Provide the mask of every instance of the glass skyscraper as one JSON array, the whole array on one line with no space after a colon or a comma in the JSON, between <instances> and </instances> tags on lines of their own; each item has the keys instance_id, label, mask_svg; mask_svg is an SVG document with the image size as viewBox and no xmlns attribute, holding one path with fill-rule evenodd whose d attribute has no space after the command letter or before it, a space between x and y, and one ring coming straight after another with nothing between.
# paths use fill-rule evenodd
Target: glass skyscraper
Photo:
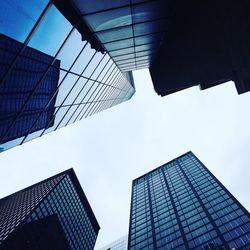
<instances>
[{"instance_id":1,"label":"glass skyscraper","mask_svg":"<svg viewBox=\"0 0 250 250\"><path fill-rule=\"evenodd\" d=\"M149 249L210 249L249 249L250 245L250 214L204 165L200 161L191 151L138 178L133 181L132 188L132 193L128 249Z\"/></svg>"},{"instance_id":2,"label":"glass skyscraper","mask_svg":"<svg viewBox=\"0 0 250 250\"><path fill-rule=\"evenodd\" d=\"M132 71L143 68L149 68L156 93L163 96L197 85L204 89L218 85L231 80L234 81L239 95L250 90L250 70L249 50L250 38L248 30L249 16L247 11L250 7L247 1L237 1L230 0L210 1L202 5L192 1L154 0L122 0L112 1L94 0L42 0L36 3L31 0L2 0L0 12L1 21L0 32L0 94L1 98L0 109L0 152L75 122L130 99L135 92ZM211 20L211 13L215 17Z\"/></svg>"},{"instance_id":3,"label":"glass skyscraper","mask_svg":"<svg viewBox=\"0 0 250 250\"><path fill-rule=\"evenodd\" d=\"M122 237L105 246L98 250L127 250L128 236L129 235L126 235Z\"/></svg>"},{"instance_id":4,"label":"glass skyscraper","mask_svg":"<svg viewBox=\"0 0 250 250\"><path fill-rule=\"evenodd\" d=\"M72 6L71 1L57 0L53 1L43 0L36 2L29 0L20 1L16 0L2 0L0 14L1 19L0 34L0 145L1 151L23 143L75 122L125 101L131 98L135 91L132 72L122 72L108 54L85 23L81 16Z\"/></svg>"},{"instance_id":5,"label":"glass skyscraper","mask_svg":"<svg viewBox=\"0 0 250 250\"><path fill-rule=\"evenodd\" d=\"M37 249L46 250L51 250L58 249L62 250L77 249L83 249L90 250L94 248L97 236L100 228L98 223L87 199L73 170L74 169L70 169L57 175L24 189L4 198L0 199L0 250L33 250Z\"/></svg>"}]
</instances>

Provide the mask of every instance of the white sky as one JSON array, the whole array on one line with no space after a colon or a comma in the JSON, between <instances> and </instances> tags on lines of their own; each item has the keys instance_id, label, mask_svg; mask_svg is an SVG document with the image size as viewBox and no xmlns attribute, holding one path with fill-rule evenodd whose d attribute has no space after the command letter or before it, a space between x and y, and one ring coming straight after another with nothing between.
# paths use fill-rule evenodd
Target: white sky
<instances>
[{"instance_id":1,"label":"white sky","mask_svg":"<svg viewBox=\"0 0 250 250\"><path fill-rule=\"evenodd\" d=\"M126 234L128 230L130 202L131 184L133 179L157 167L190 150L208 167L246 208L250 210L249 188L250 190L250 169L249 165L250 153L250 118L249 114L250 100L250 93L238 95L232 82L227 83L201 92L197 86L165 97L160 97L155 93L147 70L142 70L134 73L137 92L131 100L79 122L2 153L0 157L1 172L0 197L5 196L69 168L73 167L93 209L101 228L96 245L97 249Z\"/></svg>"}]
</instances>

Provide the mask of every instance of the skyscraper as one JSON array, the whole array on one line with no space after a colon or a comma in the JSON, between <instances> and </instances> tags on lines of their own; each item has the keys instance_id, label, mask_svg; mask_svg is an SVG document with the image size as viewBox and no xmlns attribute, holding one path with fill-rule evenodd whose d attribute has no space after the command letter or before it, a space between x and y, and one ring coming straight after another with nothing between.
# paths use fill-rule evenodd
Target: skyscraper
<instances>
[{"instance_id":1,"label":"skyscraper","mask_svg":"<svg viewBox=\"0 0 250 250\"><path fill-rule=\"evenodd\" d=\"M76 176L72 168L63 172L4 198L0 199L0 250L27 250L42 249L46 250L59 249L65 250L72 249L93 249L95 244L100 227Z\"/></svg>"},{"instance_id":2,"label":"skyscraper","mask_svg":"<svg viewBox=\"0 0 250 250\"><path fill-rule=\"evenodd\" d=\"M6 37L15 40L19 47L9 46L6 52L6 46L1 43L0 50L0 94L4 101L0 114L0 150L2 151L63 127L130 99L135 92L132 71L143 68L149 68L156 93L163 96L197 85L204 89L232 80L235 84L239 94L250 91L250 36L248 30L250 4L245 0L240 1L228 0L191 1L155 0L122 0L116 1L90 0L43 0L36 4L31 0L23 2L2 0L0 13L1 21L0 33ZM39 92L47 81L51 82L51 92ZM31 50L43 54L47 61L32 56ZM22 94L22 86L29 86ZM20 89L13 90L17 83ZM24 63L25 67L20 67ZM13 100L17 96L17 101Z\"/></svg>"},{"instance_id":3,"label":"skyscraper","mask_svg":"<svg viewBox=\"0 0 250 250\"><path fill-rule=\"evenodd\" d=\"M1 18L0 37L0 147L2 151L30 140L75 122L125 101L131 98L135 91L132 72L122 72L102 47L77 11L73 7L71 1L60 0L52 1L45 0L35 3L31 0L21 1L15 0L11 1L3 0L1 4L0 14Z\"/></svg>"},{"instance_id":4,"label":"skyscraper","mask_svg":"<svg viewBox=\"0 0 250 250\"><path fill-rule=\"evenodd\" d=\"M132 186L132 191L130 221L128 249L192 249L248 249L250 246L250 214L204 165L199 160L191 151L134 180Z\"/></svg>"},{"instance_id":5,"label":"skyscraper","mask_svg":"<svg viewBox=\"0 0 250 250\"><path fill-rule=\"evenodd\" d=\"M129 235L126 235L122 237L105 246L98 250L127 250L128 236Z\"/></svg>"}]
</instances>

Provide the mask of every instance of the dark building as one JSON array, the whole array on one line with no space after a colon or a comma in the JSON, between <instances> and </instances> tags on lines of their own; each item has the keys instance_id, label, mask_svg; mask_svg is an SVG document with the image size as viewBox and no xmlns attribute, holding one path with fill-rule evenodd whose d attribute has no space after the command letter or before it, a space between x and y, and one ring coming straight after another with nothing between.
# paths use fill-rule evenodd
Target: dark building
<instances>
[{"instance_id":1,"label":"dark building","mask_svg":"<svg viewBox=\"0 0 250 250\"><path fill-rule=\"evenodd\" d=\"M58 249L62 250L75 249L93 249L95 244L100 227L76 176L72 168L59 174L4 198L0 199L0 250L51 250Z\"/></svg>"},{"instance_id":2,"label":"dark building","mask_svg":"<svg viewBox=\"0 0 250 250\"><path fill-rule=\"evenodd\" d=\"M204 165L199 160L191 151L134 180L132 186L132 191L128 249L165 249L225 249L249 249L250 245L250 214Z\"/></svg>"},{"instance_id":3,"label":"dark building","mask_svg":"<svg viewBox=\"0 0 250 250\"><path fill-rule=\"evenodd\" d=\"M73 6L72 1L62 0L51 1L43 0L36 3L30 0L24 2L3 0L1 4L0 15L1 19L0 34L0 142L1 151L5 150L33 139L75 122L106 109L130 99L135 91L132 72L122 72L108 54L103 49L93 33L89 29L85 22Z\"/></svg>"},{"instance_id":4,"label":"dark building","mask_svg":"<svg viewBox=\"0 0 250 250\"><path fill-rule=\"evenodd\" d=\"M150 66L150 71L155 90L160 95L164 96L186 88L199 85L202 90L231 80L235 83L238 94L244 93L250 90L250 36L249 32L250 18L250 6L249 1L245 0L236 1L232 0L223 0L219 1L213 0L200 1L194 0L189 1L176 1L175 9L175 13L169 25L164 41L160 47L160 51L154 61Z\"/></svg>"}]
</instances>

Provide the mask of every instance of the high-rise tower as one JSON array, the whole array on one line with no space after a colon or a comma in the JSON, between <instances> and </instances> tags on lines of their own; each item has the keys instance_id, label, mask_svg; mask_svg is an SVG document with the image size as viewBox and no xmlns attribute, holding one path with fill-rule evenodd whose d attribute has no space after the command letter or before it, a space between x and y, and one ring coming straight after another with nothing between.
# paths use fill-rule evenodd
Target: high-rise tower
<instances>
[{"instance_id":1,"label":"high-rise tower","mask_svg":"<svg viewBox=\"0 0 250 250\"><path fill-rule=\"evenodd\" d=\"M191 151L138 178L133 181L131 207L128 249L184 249L247 249L250 245L250 214L222 184L199 160Z\"/></svg>"},{"instance_id":2,"label":"high-rise tower","mask_svg":"<svg viewBox=\"0 0 250 250\"><path fill-rule=\"evenodd\" d=\"M122 72L108 54L97 41L93 32L91 32L79 13L72 6L72 1L58 0L53 1L43 0L36 3L30 0L20 2L16 0L11 1L3 0L1 4L0 15L1 19L0 34L0 152L33 139L75 122L125 101L131 98L135 91L132 72Z\"/></svg>"},{"instance_id":3,"label":"high-rise tower","mask_svg":"<svg viewBox=\"0 0 250 250\"><path fill-rule=\"evenodd\" d=\"M87 199L73 170L72 168L57 175L31 186L4 198L0 199L0 250L31 250L36 249L49 250L60 249L64 250L75 249L83 249L90 250L94 248L97 236L100 228L98 223Z\"/></svg>"}]
</instances>

